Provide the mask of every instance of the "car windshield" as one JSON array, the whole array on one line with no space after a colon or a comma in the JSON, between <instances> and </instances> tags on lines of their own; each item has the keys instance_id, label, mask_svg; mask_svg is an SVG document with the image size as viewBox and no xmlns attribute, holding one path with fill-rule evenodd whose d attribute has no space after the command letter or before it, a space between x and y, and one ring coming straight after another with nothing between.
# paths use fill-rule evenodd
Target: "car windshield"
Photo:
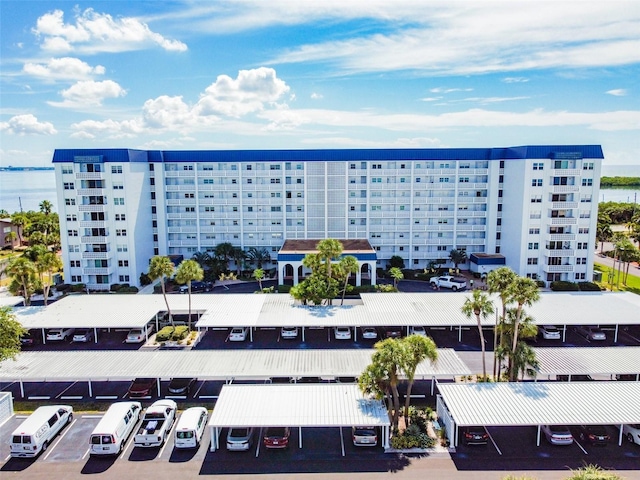
<instances>
[{"instance_id":1,"label":"car windshield","mask_svg":"<svg viewBox=\"0 0 640 480\"><path fill-rule=\"evenodd\" d=\"M283 427L272 427L267 429L266 436L269 437L285 437L286 435L286 429Z\"/></svg>"},{"instance_id":2,"label":"car windshield","mask_svg":"<svg viewBox=\"0 0 640 480\"><path fill-rule=\"evenodd\" d=\"M229 436L233 438L242 438L247 436L249 430L246 428L235 428L230 430Z\"/></svg>"}]
</instances>

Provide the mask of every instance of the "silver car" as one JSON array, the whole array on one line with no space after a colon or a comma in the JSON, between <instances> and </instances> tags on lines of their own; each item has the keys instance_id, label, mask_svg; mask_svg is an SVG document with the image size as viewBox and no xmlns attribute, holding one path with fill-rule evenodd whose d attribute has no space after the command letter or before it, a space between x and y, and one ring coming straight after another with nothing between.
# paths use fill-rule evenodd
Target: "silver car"
<instances>
[{"instance_id":1,"label":"silver car","mask_svg":"<svg viewBox=\"0 0 640 480\"><path fill-rule=\"evenodd\" d=\"M227 450L232 451L245 451L250 449L253 442L254 428L252 427L248 428L243 426L242 428L230 428L227 435Z\"/></svg>"},{"instance_id":2,"label":"silver car","mask_svg":"<svg viewBox=\"0 0 640 480\"><path fill-rule=\"evenodd\" d=\"M574 441L573 436L568 427L563 425L542 425L541 429L545 436L548 442L554 445L571 445Z\"/></svg>"},{"instance_id":3,"label":"silver car","mask_svg":"<svg viewBox=\"0 0 640 480\"><path fill-rule=\"evenodd\" d=\"M352 429L352 441L355 446L376 446L378 442L377 437L377 431L375 427L357 427L353 426Z\"/></svg>"},{"instance_id":4,"label":"silver car","mask_svg":"<svg viewBox=\"0 0 640 480\"><path fill-rule=\"evenodd\" d=\"M580 335L591 341L602 341L606 340L606 336L605 332L598 327L592 326L575 326L575 331Z\"/></svg>"}]
</instances>

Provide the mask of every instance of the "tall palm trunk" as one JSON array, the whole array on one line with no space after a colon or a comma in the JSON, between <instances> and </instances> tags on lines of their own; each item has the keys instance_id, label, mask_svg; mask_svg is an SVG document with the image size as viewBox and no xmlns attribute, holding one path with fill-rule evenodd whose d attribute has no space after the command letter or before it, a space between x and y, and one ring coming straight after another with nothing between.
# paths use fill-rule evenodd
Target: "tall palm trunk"
<instances>
[{"instance_id":1,"label":"tall palm trunk","mask_svg":"<svg viewBox=\"0 0 640 480\"><path fill-rule=\"evenodd\" d=\"M485 348L485 340L482 328L480 316L480 312L477 312L476 315L477 320L477 324L479 332L481 347L482 359L483 381L486 381L487 377L486 369Z\"/></svg>"}]
</instances>

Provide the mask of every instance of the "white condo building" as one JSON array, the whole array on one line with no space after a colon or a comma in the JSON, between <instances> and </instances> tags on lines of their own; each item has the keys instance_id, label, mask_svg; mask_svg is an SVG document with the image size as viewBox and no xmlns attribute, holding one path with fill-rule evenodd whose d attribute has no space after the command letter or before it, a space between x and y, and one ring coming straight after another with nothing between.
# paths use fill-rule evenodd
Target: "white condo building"
<instances>
[{"instance_id":1,"label":"white condo building","mask_svg":"<svg viewBox=\"0 0 640 480\"><path fill-rule=\"evenodd\" d=\"M54 157L66 283L85 283L90 289L107 289L113 283L139 284L140 274L148 271L149 259L155 255L181 255L189 259L197 252L211 251L223 241L242 248L268 248L275 266L277 254L286 239L367 239L376 252L378 267L385 267L391 256L402 256L407 268L422 269L433 261L448 259L451 249L465 250L470 257L473 253L502 254L506 264L521 275L543 280L591 281L597 219L597 201L603 151L598 145L556 145L466 149L269 150L233 151L153 151L122 149L55 150Z\"/></svg>"}]
</instances>

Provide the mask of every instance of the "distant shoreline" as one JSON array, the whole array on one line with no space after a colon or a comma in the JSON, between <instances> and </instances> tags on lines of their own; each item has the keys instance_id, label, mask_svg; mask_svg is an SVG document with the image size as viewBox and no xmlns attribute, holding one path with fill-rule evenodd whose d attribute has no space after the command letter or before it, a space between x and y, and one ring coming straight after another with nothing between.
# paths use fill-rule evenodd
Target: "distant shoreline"
<instances>
[{"instance_id":1,"label":"distant shoreline","mask_svg":"<svg viewBox=\"0 0 640 480\"><path fill-rule=\"evenodd\" d=\"M20 167L9 166L5 167L0 167L0 171L34 171L32 170L40 171L53 170L56 168L52 167Z\"/></svg>"}]
</instances>

